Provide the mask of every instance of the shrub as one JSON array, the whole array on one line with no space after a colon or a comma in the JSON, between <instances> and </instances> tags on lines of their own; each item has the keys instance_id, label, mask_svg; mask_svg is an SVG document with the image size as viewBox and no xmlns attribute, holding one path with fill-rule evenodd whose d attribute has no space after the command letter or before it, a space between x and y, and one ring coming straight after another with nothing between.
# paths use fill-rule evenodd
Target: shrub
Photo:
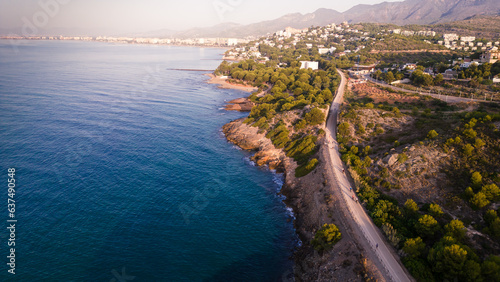
<instances>
[{"instance_id":1,"label":"shrub","mask_svg":"<svg viewBox=\"0 0 500 282\"><path fill-rule=\"evenodd\" d=\"M435 139L439 134L434 130L432 130L428 132L427 137L427 138L431 139Z\"/></svg>"},{"instance_id":2,"label":"shrub","mask_svg":"<svg viewBox=\"0 0 500 282\"><path fill-rule=\"evenodd\" d=\"M498 201L500 198L500 191L499 187L495 184L484 185L481 191L489 201Z\"/></svg>"},{"instance_id":3,"label":"shrub","mask_svg":"<svg viewBox=\"0 0 500 282\"><path fill-rule=\"evenodd\" d=\"M307 123L305 120L302 119L300 120L296 123L294 127L295 127L296 130L300 130L306 127Z\"/></svg>"},{"instance_id":4,"label":"shrub","mask_svg":"<svg viewBox=\"0 0 500 282\"><path fill-rule=\"evenodd\" d=\"M293 158L298 162L305 162L308 158L308 157L314 153L316 149L316 146L317 136L308 135L304 137L296 140L290 143L286 148L287 155Z\"/></svg>"},{"instance_id":5,"label":"shrub","mask_svg":"<svg viewBox=\"0 0 500 282\"><path fill-rule=\"evenodd\" d=\"M319 162L315 157L307 162L307 164L299 166L296 170L295 173L295 177L300 178L298 177L302 177L308 174L314 170L318 164Z\"/></svg>"},{"instance_id":6,"label":"shrub","mask_svg":"<svg viewBox=\"0 0 500 282\"><path fill-rule=\"evenodd\" d=\"M441 208L438 204L430 204L429 208L429 212L432 216L437 217L438 217L444 214Z\"/></svg>"},{"instance_id":7,"label":"shrub","mask_svg":"<svg viewBox=\"0 0 500 282\"><path fill-rule=\"evenodd\" d=\"M322 228L316 232L316 233L313 240L312 239L312 244L316 250L321 251L330 249L332 247L340 240L342 236L340 231L336 225L332 224L324 224Z\"/></svg>"},{"instance_id":8,"label":"shrub","mask_svg":"<svg viewBox=\"0 0 500 282\"><path fill-rule=\"evenodd\" d=\"M289 131L286 126L286 125L281 122L277 124L278 125L265 136L270 139L271 139L272 143L274 144L276 148L281 148L285 147L288 142L290 141L289 136Z\"/></svg>"},{"instance_id":9,"label":"shrub","mask_svg":"<svg viewBox=\"0 0 500 282\"><path fill-rule=\"evenodd\" d=\"M402 153L398 155L398 162L402 164L406 162L408 160L408 156L404 153Z\"/></svg>"},{"instance_id":10,"label":"shrub","mask_svg":"<svg viewBox=\"0 0 500 282\"><path fill-rule=\"evenodd\" d=\"M358 129L356 133L359 135L365 134L366 132L364 126L362 124L358 124Z\"/></svg>"},{"instance_id":11,"label":"shrub","mask_svg":"<svg viewBox=\"0 0 500 282\"><path fill-rule=\"evenodd\" d=\"M440 228L440 227L437 221L430 215L423 215L423 216L419 218L418 222L415 224L415 228L419 234L425 237L432 237Z\"/></svg>"},{"instance_id":12,"label":"shrub","mask_svg":"<svg viewBox=\"0 0 500 282\"><path fill-rule=\"evenodd\" d=\"M451 236L460 241L464 239L466 230L462 221L455 219L456 220L452 220L449 224L445 225L444 229L445 229L447 235Z\"/></svg>"},{"instance_id":13,"label":"shrub","mask_svg":"<svg viewBox=\"0 0 500 282\"><path fill-rule=\"evenodd\" d=\"M402 249L407 255L413 258L419 257L420 256L424 254L425 249L426 245L425 244L420 237L416 237L418 238L410 238L406 240Z\"/></svg>"},{"instance_id":14,"label":"shrub","mask_svg":"<svg viewBox=\"0 0 500 282\"><path fill-rule=\"evenodd\" d=\"M417 204L416 204L414 200L410 199L409 199L405 202L404 206L405 210L411 214L415 214L419 209Z\"/></svg>"},{"instance_id":15,"label":"shrub","mask_svg":"<svg viewBox=\"0 0 500 282\"><path fill-rule=\"evenodd\" d=\"M471 156L474 149L474 147L472 145L468 144L466 146L465 145L463 149L464 151L464 155L467 156Z\"/></svg>"},{"instance_id":16,"label":"shrub","mask_svg":"<svg viewBox=\"0 0 500 282\"><path fill-rule=\"evenodd\" d=\"M325 120L326 116L325 115L321 110L317 108L313 108L310 112L305 115L305 119L308 124L313 125L317 125L322 124Z\"/></svg>"},{"instance_id":17,"label":"shrub","mask_svg":"<svg viewBox=\"0 0 500 282\"><path fill-rule=\"evenodd\" d=\"M472 172L471 180L473 187L478 188L479 188L482 182L482 177L480 173L478 172L474 172L473 174Z\"/></svg>"},{"instance_id":18,"label":"shrub","mask_svg":"<svg viewBox=\"0 0 500 282\"><path fill-rule=\"evenodd\" d=\"M388 240L391 244L392 246L396 247L400 244L399 243L401 240L397 234L397 232L392 225L388 223L384 223L382 226L382 229Z\"/></svg>"},{"instance_id":19,"label":"shrub","mask_svg":"<svg viewBox=\"0 0 500 282\"><path fill-rule=\"evenodd\" d=\"M267 123L267 121L265 117L260 118L257 122L256 121L253 125L254 127L258 127L260 128L264 127Z\"/></svg>"},{"instance_id":20,"label":"shrub","mask_svg":"<svg viewBox=\"0 0 500 282\"><path fill-rule=\"evenodd\" d=\"M485 193L479 192L478 193L474 195L470 201L470 202L475 209L480 209L486 206L490 203L486 197Z\"/></svg>"}]
</instances>

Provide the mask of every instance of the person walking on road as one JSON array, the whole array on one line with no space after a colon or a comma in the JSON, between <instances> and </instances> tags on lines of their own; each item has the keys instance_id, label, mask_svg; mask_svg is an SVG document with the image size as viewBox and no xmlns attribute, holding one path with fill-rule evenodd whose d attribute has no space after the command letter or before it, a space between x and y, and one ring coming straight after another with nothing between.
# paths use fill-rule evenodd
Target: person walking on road
<instances>
[{"instance_id":1,"label":"person walking on road","mask_svg":"<svg viewBox=\"0 0 500 282\"><path fill-rule=\"evenodd\" d=\"M376 245L376 248L378 248L378 242Z\"/></svg>"}]
</instances>

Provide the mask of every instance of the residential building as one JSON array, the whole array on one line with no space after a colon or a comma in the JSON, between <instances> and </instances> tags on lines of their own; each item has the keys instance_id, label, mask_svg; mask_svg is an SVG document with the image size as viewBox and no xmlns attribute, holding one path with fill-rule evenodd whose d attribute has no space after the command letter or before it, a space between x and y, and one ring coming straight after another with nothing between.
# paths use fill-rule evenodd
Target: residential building
<instances>
[{"instance_id":1,"label":"residential building","mask_svg":"<svg viewBox=\"0 0 500 282\"><path fill-rule=\"evenodd\" d=\"M452 34L443 34L443 39L446 41L454 41L459 39L459 36L456 34L450 33Z\"/></svg>"},{"instance_id":2,"label":"residential building","mask_svg":"<svg viewBox=\"0 0 500 282\"><path fill-rule=\"evenodd\" d=\"M492 64L498 61L499 60L500 52L499 53L498 49L493 49L485 52L481 55L481 62L484 63L492 63Z\"/></svg>"},{"instance_id":3,"label":"residential building","mask_svg":"<svg viewBox=\"0 0 500 282\"><path fill-rule=\"evenodd\" d=\"M476 38L473 36L462 36L460 40L464 42L471 42L475 41Z\"/></svg>"},{"instance_id":4,"label":"residential building","mask_svg":"<svg viewBox=\"0 0 500 282\"><path fill-rule=\"evenodd\" d=\"M319 68L319 63L315 61L301 61L301 69L307 69L318 70Z\"/></svg>"}]
</instances>

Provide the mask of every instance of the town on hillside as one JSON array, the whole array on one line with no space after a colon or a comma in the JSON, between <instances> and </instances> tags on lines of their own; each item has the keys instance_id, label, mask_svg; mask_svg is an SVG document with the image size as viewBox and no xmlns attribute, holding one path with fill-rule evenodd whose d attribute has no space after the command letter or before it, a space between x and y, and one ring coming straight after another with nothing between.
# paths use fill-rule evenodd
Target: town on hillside
<instances>
[{"instance_id":1,"label":"town on hillside","mask_svg":"<svg viewBox=\"0 0 500 282\"><path fill-rule=\"evenodd\" d=\"M370 24L361 24L351 25L345 22L339 25L331 24L326 26L302 29L286 28L266 37L252 41L248 44L241 44L226 53L225 59L239 61L249 59L268 65L275 64L280 67L287 66L292 59L302 61L301 67L315 70L320 67L319 60L334 60L339 68L348 69L352 79L357 79L362 82L368 74L373 78L387 83L415 90L425 88L426 91L433 91L449 95L473 98L486 98L491 101L500 99L498 95L500 78L499 52L500 38L489 40L472 36L463 36L452 33L439 34L424 27L420 30L407 30L390 26ZM292 58L294 53L299 55Z\"/></svg>"}]
</instances>

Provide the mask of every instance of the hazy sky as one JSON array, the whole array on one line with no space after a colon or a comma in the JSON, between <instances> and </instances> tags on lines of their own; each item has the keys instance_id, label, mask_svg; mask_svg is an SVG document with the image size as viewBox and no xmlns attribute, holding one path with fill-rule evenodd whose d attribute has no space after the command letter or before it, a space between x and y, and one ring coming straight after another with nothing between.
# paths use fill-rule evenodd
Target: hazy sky
<instances>
[{"instance_id":1,"label":"hazy sky","mask_svg":"<svg viewBox=\"0 0 500 282\"><path fill-rule=\"evenodd\" d=\"M283 15L296 12L305 13L312 12L319 8L330 8L342 12L358 4L372 4L384 2L380 0L311 0L307 1L281 0L139 0L0 0L0 27L9 29L22 27L28 21L40 28L85 28L113 30L123 32L149 31L163 29L180 30L195 27L205 27L227 22L245 24L274 19ZM46 3L45 7L41 3Z\"/></svg>"}]
</instances>

